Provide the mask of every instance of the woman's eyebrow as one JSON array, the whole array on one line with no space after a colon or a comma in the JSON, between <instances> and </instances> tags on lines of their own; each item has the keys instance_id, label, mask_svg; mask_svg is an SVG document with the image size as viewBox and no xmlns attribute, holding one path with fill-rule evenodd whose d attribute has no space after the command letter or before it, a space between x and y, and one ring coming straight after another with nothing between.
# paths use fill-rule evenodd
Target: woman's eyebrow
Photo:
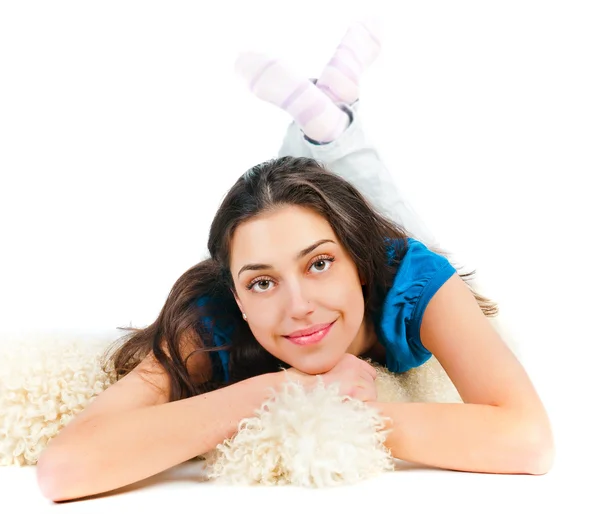
<instances>
[{"instance_id":1,"label":"woman's eyebrow","mask_svg":"<svg viewBox=\"0 0 600 514\"><path fill-rule=\"evenodd\" d=\"M331 243L336 244L333 240L327 239L321 239L312 244L299 252L296 257L296 261L304 257L316 249L316 248L325 243ZM242 272L251 270L249 271L264 270L273 269L273 265L261 264L247 264L242 267L238 273L238 279Z\"/></svg>"}]
</instances>

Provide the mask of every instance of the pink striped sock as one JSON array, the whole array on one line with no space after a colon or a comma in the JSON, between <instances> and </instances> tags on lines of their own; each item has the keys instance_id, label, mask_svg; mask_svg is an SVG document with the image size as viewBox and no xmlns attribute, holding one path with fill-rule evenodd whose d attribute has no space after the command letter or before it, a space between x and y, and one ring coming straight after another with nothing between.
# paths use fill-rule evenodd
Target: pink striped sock
<instances>
[{"instance_id":1,"label":"pink striped sock","mask_svg":"<svg viewBox=\"0 0 600 514\"><path fill-rule=\"evenodd\" d=\"M278 60L272 59L265 55L251 52L241 54L238 58L235 65L236 72L245 79L251 91L258 97L283 109L290 114L309 138L319 142L330 142L337 138L346 128L349 122L348 115L334 104L329 97L318 88L309 79L300 77Z\"/></svg>"},{"instance_id":2,"label":"pink striped sock","mask_svg":"<svg viewBox=\"0 0 600 514\"><path fill-rule=\"evenodd\" d=\"M353 104L359 97L359 81L362 74L372 63L379 54L381 46L380 37L381 28L379 23L375 20L368 20L361 22L356 22L350 26L331 59L325 67L316 85L336 103Z\"/></svg>"}]
</instances>

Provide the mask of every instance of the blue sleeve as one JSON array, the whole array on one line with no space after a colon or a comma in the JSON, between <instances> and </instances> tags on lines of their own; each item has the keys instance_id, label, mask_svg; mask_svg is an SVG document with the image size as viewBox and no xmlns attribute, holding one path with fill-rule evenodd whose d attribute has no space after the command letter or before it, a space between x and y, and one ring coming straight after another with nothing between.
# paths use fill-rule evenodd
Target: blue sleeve
<instances>
[{"instance_id":1,"label":"blue sleeve","mask_svg":"<svg viewBox=\"0 0 600 514\"><path fill-rule=\"evenodd\" d=\"M431 357L431 353L422 345L420 331L423 315L430 300L440 288L456 271L446 257L433 252L421 243L413 239L409 239L408 248L400 263L392 286L387 294L381 311L380 332L381 343L386 347L386 364L391 371L400 373L422 365Z\"/></svg>"},{"instance_id":2,"label":"blue sleeve","mask_svg":"<svg viewBox=\"0 0 600 514\"><path fill-rule=\"evenodd\" d=\"M227 346L230 342L231 330L220 326L209 316L203 316L199 319L204 329L212 332L212 338L215 346L220 347ZM207 352L213 365L213 369L219 369L219 363L223 373L223 382L229 383L229 350L218 350ZM206 296L197 299L196 305L200 307L205 307L212 299Z\"/></svg>"}]
</instances>

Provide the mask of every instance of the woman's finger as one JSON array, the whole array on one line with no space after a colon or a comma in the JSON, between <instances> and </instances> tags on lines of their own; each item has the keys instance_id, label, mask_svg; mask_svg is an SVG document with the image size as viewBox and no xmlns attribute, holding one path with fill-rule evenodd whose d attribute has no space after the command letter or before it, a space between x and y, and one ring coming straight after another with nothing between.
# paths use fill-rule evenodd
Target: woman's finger
<instances>
[{"instance_id":1,"label":"woman's finger","mask_svg":"<svg viewBox=\"0 0 600 514\"><path fill-rule=\"evenodd\" d=\"M369 375L374 379L376 378L377 374L377 372L375 368L371 365L365 361L362 361L364 370L366 370Z\"/></svg>"}]
</instances>

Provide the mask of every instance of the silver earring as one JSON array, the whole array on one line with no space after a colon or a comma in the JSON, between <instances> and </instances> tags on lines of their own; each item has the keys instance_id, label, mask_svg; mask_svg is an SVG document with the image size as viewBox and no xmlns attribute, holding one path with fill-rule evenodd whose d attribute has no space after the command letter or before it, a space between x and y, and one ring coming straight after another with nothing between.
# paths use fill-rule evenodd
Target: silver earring
<instances>
[{"instance_id":1,"label":"silver earring","mask_svg":"<svg viewBox=\"0 0 600 514\"><path fill-rule=\"evenodd\" d=\"M244 313L242 313L243 319L247 321L247 315Z\"/></svg>"}]
</instances>

